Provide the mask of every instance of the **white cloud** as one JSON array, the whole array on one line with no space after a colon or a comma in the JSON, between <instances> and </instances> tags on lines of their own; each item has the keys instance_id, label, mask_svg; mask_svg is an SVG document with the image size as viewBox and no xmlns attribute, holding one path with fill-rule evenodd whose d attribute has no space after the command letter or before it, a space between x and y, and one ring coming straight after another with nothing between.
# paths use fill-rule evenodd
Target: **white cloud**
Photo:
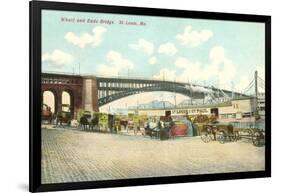
<instances>
[{"instance_id":1,"label":"white cloud","mask_svg":"<svg viewBox=\"0 0 281 193\"><path fill-rule=\"evenodd\" d=\"M169 56L172 56L176 54L178 50L177 49L173 43L168 42L168 43L161 44L158 49L158 53L165 54Z\"/></svg>"},{"instance_id":2,"label":"white cloud","mask_svg":"<svg viewBox=\"0 0 281 193\"><path fill-rule=\"evenodd\" d=\"M150 57L148 61L149 64L153 64L152 65L157 63L157 59L154 55L153 57Z\"/></svg>"},{"instance_id":3,"label":"white cloud","mask_svg":"<svg viewBox=\"0 0 281 193\"><path fill-rule=\"evenodd\" d=\"M198 62L184 62L188 64L185 64L181 66L185 66L183 73L188 74L189 78L194 81L201 80L207 80L211 79L215 82L219 84L218 86L222 88L231 88L231 83L236 75L237 70L235 66L232 61L227 56L223 47L219 46L215 46L210 50L209 55L209 61L206 65L202 65Z\"/></svg>"},{"instance_id":4,"label":"white cloud","mask_svg":"<svg viewBox=\"0 0 281 193\"><path fill-rule=\"evenodd\" d=\"M211 67L214 69L216 69L213 73L218 76L219 84L222 85L228 84L229 85L235 76L237 71L235 66L232 61L228 58L225 52L225 49L221 46L216 46L212 48L210 52L209 57L211 61L210 67Z\"/></svg>"},{"instance_id":5,"label":"white cloud","mask_svg":"<svg viewBox=\"0 0 281 193\"><path fill-rule=\"evenodd\" d=\"M217 46L213 47L210 51L209 56L209 58L213 61L211 62L218 63L224 62L225 58L225 52L223 47L221 46Z\"/></svg>"},{"instance_id":6,"label":"white cloud","mask_svg":"<svg viewBox=\"0 0 281 193\"><path fill-rule=\"evenodd\" d=\"M188 82L200 84L205 80L214 83L218 83L220 88L224 88L231 89L231 84L236 74L236 67L232 62L226 55L225 51L223 47L215 46L210 51L209 57L209 61L204 65L197 61L191 61L184 57L178 57L175 61L175 67L177 68L171 70L166 68L161 70L160 73L153 77L162 80L165 73L165 80L174 80L184 82Z\"/></svg>"},{"instance_id":7,"label":"white cloud","mask_svg":"<svg viewBox=\"0 0 281 193\"><path fill-rule=\"evenodd\" d=\"M160 80L170 81L174 81L176 77L176 71L174 70L170 70L166 68L164 68L160 70L159 73L153 76L153 79Z\"/></svg>"},{"instance_id":8,"label":"white cloud","mask_svg":"<svg viewBox=\"0 0 281 193\"><path fill-rule=\"evenodd\" d=\"M119 52L113 51L109 51L107 55L107 61L114 66L116 66L120 68L131 68L129 69L133 68L133 63L127 59L122 56Z\"/></svg>"},{"instance_id":9,"label":"white cloud","mask_svg":"<svg viewBox=\"0 0 281 193\"><path fill-rule=\"evenodd\" d=\"M248 86L251 80L246 76L242 76L242 78L241 76L237 84L235 84L235 89L234 87L235 91L241 92L244 92L245 90Z\"/></svg>"},{"instance_id":10,"label":"white cloud","mask_svg":"<svg viewBox=\"0 0 281 193\"><path fill-rule=\"evenodd\" d=\"M201 64L198 62L192 62L188 60L189 59L182 57L178 57L175 62L175 66L180 70L180 74L177 76L177 80L179 81L186 82L192 81L193 82L202 79L203 74Z\"/></svg>"},{"instance_id":11,"label":"white cloud","mask_svg":"<svg viewBox=\"0 0 281 193\"><path fill-rule=\"evenodd\" d=\"M97 71L98 75L105 76L117 76L119 71L120 70L115 68L115 67L108 65L104 64L100 64L98 67Z\"/></svg>"},{"instance_id":12,"label":"white cloud","mask_svg":"<svg viewBox=\"0 0 281 193\"><path fill-rule=\"evenodd\" d=\"M46 62L47 64L51 65L56 68L61 68L66 64L68 64L72 62L74 58L73 57L73 56L69 54L58 49L56 49L52 52L47 52L42 55L42 62Z\"/></svg>"},{"instance_id":13,"label":"white cloud","mask_svg":"<svg viewBox=\"0 0 281 193\"><path fill-rule=\"evenodd\" d=\"M64 37L66 41L72 44L81 48L83 48L87 46L88 45L93 45L91 46L95 47L99 46L102 43L104 34L107 30L106 28L101 26L96 26L92 31L92 33L83 33L82 35L78 36L74 33L72 32L67 32L65 36Z\"/></svg>"},{"instance_id":14,"label":"white cloud","mask_svg":"<svg viewBox=\"0 0 281 193\"><path fill-rule=\"evenodd\" d=\"M101 64L98 66L97 73L102 76L117 76L121 73L125 71L127 72L128 69L133 69L134 65L131 61L123 57L119 52L113 51L109 51L106 56L106 64Z\"/></svg>"},{"instance_id":15,"label":"white cloud","mask_svg":"<svg viewBox=\"0 0 281 193\"><path fill-rule=\"evenodd\" d=\"M151 55L153 53L154 49L154 45L153 43L148 41L144 39L139 39L137 43L135 44L129 44L129 47L136 50L140 50L147 54L147 55Z\"/></svg>"},{"instance_id":16,"label":"white cloud","mask_svg":"<svg viewBox=\"0 0 281 193\"><path fill-rule=\"evenodd\" d=\"M225 60L223 64L222 63L222 68L223 69L219 70L218 74L219 78L219 84L224 85L222 84L227 84L231 83L236 75L237 70L236 69L235 65L229 60Z\"/></svg>"},{"instance_id":17,"label":"white cloud","mask_svg":"<svg viewBox=\"0 0 281 193\"><path fill-rule=\"evenodd\" d=\"M191 47L195 47L198 46L203 43L207 41L213 36L213 32L210 30L204 29L200 31L192 30L192 26L189 25L184 28L184 32L182 34L178 34L176 35L176 39L180 41L182 45Z\"/></svg>"}]
</instances>

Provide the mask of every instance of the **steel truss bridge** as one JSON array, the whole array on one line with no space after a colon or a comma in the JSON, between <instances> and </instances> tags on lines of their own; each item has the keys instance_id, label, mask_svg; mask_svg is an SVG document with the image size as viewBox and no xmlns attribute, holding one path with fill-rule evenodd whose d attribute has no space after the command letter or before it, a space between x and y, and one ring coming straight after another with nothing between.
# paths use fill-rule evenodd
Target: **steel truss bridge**
<instances>
[{"instance_id":1,"label":"steel truss bridge","mask_svg":"<svg viewBox=\"0 0 281 193\"><path fill-rule=\"evenodd\" d=\"M99 106L101 106L122 98L128 96L145 92L164 91L176 93L184 95L194 99L203 99L207 95L211 96L215 102L218 98L222 98L229 99L235 97L248 96L241 93L231 91L212 87L198 85L187 83L180 82L166 81L147 79L118 78L114 78L96 77L97 82L98 96L98 102Z\"/></svg>"},{"instance_id":2,"label":"steel truss bridge","mask_svg":"<svg viewBox=\"0 0 281 193\"><path fill-rule=\"evenodd\" d=\"M181 94L189 97L192 99L203 99L207 96L212 99L212 103L218 103L222 99L225 101L235 98L243 97L256 96L249 91L255 88L254 93L258 93L258 88L265 88L265 82L258 76L256 71L254 80L248 85L244 92L234 92L229 90L221 89L211 86L205 86L182 82L159 80L138 78L120 77L114 78L72 74L44 72L46 73L42 73L41 88L42 96L45 91L50 91L53 93L55 102L55 112L62 103L62 92L64 91L69 93L70 97L70 103L75 113L79 109L84 109L87 105L92 110L98 111L100 107L116 100L132 95L147 92L164 91Z\"/></svg>"}]
</instances>

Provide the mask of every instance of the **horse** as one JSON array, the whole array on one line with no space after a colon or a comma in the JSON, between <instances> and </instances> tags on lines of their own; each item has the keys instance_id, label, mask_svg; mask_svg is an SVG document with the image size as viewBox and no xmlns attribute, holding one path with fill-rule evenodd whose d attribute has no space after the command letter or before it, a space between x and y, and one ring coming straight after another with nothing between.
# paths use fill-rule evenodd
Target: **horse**
<instances>
[{"instance_id":1,"label":"horse","mask_svg":"<svg viewBox=\"0 0 281 193\"><path fill-rule=\"evenodd\" d=\"M145 130L145 135L146 135L150 136L151 140L153 137L157 138L158 136L159 130L156 126L156 128L151 128L148 126L144 128Z\"/></svg>"},{"instance_id":2,"label":"horse","mask_svg":"<svg viewBox=\"0 0 281 193\"><path fill-rule=\"evenodd\" d=\"M71 124L71 116L70 112L68 112L60 111L60 113L59 111L55 117L56 123L56 127L58 127L58 125L63 126L63 124L67 124L65 125L70 126Z\"/></svg>"},{"instance_id":3,"label":"horse","mask_svg":"<svg viewBox=\"0 0 281 193\"><path fill-rule=\"evenodd\" d=\"M83 130L88 131L86 130L90 129L90 123L91 119L90 121L91 118L89 116L85 115L81 116L79 123L79 127Z\"/></svg>"},{"instance_id":4,"label":"horse","mask_svg":"<svg viewBox=\"0 0 281 193\"><path fill-rule=\"evenodd\" d=\"M147 135L151 137L152 140L153 137L157 138L159 134L159 132L161 128L161 124L158 122L159 123L153 122L148 122L146 127L145 128L145 135Z\"/></svg>"},{"instance_id":5,"label":"horse","mask_svg":"<svg viewBox=\"0 0 281 193\"><path fill-rule=\"evenodd\" d=\"M90 124L91 125L89 125L91 130L93 130L98 126L99 122L99 118L96 116L95 116L91 119Z\"/></svg>"},{"instance_id":6,"label":"horse","mask_svg":"<svg viewBox=\"0 0 281 193\"><path fill-rule=\"evenodd\" d=\"M126 120L121 120L120 123L121 126L124 126L125 129L127 129L128 123L128 121Z\"/></svg>"}]
</instances>

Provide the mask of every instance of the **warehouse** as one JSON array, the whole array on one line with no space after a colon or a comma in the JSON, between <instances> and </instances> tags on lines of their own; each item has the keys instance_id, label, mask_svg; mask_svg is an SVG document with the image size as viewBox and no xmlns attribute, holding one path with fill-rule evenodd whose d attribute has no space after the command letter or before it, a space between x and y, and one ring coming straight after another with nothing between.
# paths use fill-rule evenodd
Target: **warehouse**
<instances>
[{"instance_id":1,"label":"warehouse","mask_svg":"<svg viewBox=\"0 0 281 193\"><path fill-rule=\"evenodd\" d=\"M190 106L186 107L177 108L153 109L134 109L130 110L130 113L137 113L141 115L154 116L165 116L165 111L171 111L171 116L190 115L188 116L205 115L209 115L209 116L213 115L217 117L219 122L252 122L256 121L256 99L252 97L244 97L246 98L235 99L225 102L217 104L195 105Z\"/></svg>"}]
</instances>

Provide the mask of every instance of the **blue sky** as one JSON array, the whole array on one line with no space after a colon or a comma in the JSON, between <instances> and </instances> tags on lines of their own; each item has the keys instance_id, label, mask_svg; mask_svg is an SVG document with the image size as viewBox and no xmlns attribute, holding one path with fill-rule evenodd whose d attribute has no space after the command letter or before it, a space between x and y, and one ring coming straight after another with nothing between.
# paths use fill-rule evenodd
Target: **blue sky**
<instances>
[{"instance_id":1,"label":"blue sky","mask_svg":"<svg viewBox=\"0 0 281 193\"><path fill-rule=\"evenodd\" d=\"M242 91L253 77L255 69L259 71L259 76L264 78L264 24L251 22L240 22L196 19L177 18L142 16L77 12L44 10L42 14L42 71L74 72L78 73L80 63L80 72L100 76L129 76L190 82L230 89L233 81L235 90ZM120 25L119 20L139 23L143 22L147 25ZM98 23L77 22L77 19L96 19ZM99 20L110 20L115 24L101 24ZM63 17L70 20L74 17L74 22L61 21Z\"/></svg>"}]
</instances>

